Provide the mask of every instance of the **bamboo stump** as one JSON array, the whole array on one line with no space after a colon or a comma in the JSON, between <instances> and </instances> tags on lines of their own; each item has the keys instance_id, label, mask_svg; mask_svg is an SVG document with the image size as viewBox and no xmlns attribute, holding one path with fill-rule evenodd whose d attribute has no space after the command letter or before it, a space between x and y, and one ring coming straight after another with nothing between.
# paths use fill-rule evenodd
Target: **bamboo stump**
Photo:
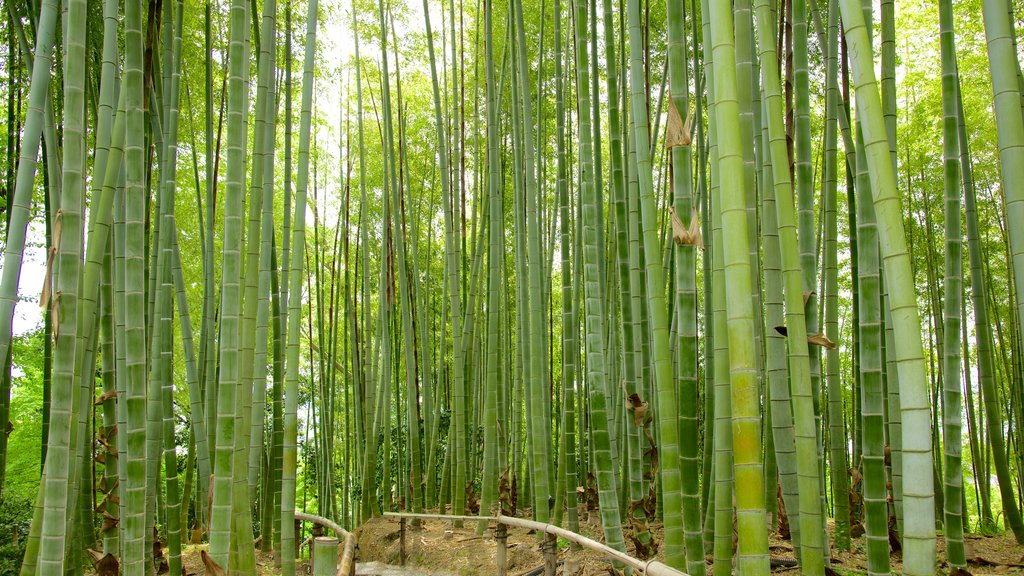
<instances>
[{"instance_id":1,"label":"bamboo stump","mask_svg":"<svg viewBox=\"0 0 1024 576\"><path fill-rule=\"evenodd\" d=\"M314 576L335 576L337 569L337 556L338 540L334 537L322 537L316 537L313 543L313 572Z\"/></svg>"}]
</instances>

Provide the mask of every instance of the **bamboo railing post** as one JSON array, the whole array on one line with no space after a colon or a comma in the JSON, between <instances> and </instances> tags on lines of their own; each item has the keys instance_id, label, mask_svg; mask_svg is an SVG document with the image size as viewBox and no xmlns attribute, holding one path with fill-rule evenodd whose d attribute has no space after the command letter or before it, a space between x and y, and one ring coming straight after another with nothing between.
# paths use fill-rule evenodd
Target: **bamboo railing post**
<instances>
[{"instance_id":1,"label":"bamboo railing post","mask_svg":"<svg viewBox=\"0 0 1024 576\"><path fill-rule=\"evenodd\" d=\"M321 517L301 512L294 512L295 519L296 547L296 558L301 550L301 530L303 522L310 522L313 526L312 536L309 540L310 544L310 558L313 559L313 542L316 537L323 535L326 529L332 530L337 536L336 543L339 539L343 544L340 564L336 572L337 576L353 576L355 569L355 560L357 543L355 535L328 519Z\"/></svg>"},{"instance_id":2,"label":"bamboo railing post","mask_svg":"<svg viewBox=\"0 0 1024 576\"><path fill-rule=\"evenodd\" d=\"M406 518L402 517L400 520L400 549L399 560L400 566L405 566L406 562L406 551L405 547L406 543Z\"/></svg>"},{"instance_id":3,"label":"bamboo railing post","mask_svg":"<svg viewBox=\"0 0 1024 576\"><path fill-rule=\"evenodd\" d=\"M501 523L497 523L495 531L496 543L496 558L497 576L506 576L507 570L507 526Z\"/></svg>"},{"instance_id":4,"label":"bamboo railing post","mask_svg":"<svg viewBox=\"0 0 1024 576\"><path fill-rule=\"evenodd\" d=\"M545 576L555 576L557 563L557 537L552 534L546 534L544 540L543 547L545 562L545 569L544 567Z\"/></svg>"},{"instance_id":5,"label":"bamboo railing post","mask_svg":"<svg viewBox=\"0 0 1024 576\"><path fill-rule=\"evenodd\" d=\"M355 570L355 552L356 538L350 533L344 540L344 545L338 572L338 576L354 576Z\"/></svg>"},{"instance_id":6,"label":"bamboo railing post","mask_svg":"<svg viewBox=\"0 0 1024 576\"><path fill-rule=\"evenodd\" d=\"M312 556L314 576L335 576L337 569L337 555L338 539L334 537L321 536L315 538L313 542L313 552Z\"/></svg>"}]
</instances>

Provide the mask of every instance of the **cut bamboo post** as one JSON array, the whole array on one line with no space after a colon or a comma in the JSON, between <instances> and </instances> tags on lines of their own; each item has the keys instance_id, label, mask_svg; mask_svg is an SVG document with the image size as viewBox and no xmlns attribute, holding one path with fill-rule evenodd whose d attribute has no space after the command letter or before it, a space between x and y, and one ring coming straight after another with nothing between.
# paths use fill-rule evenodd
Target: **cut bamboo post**
<instances>
[{"instance_id":1,"label":"cut bamboo post","mask_svg":"<svg viewBox=\"0 0 1024 576\"><path fill-rule=\"evenodd\" d=\"M338 542L337 538L321 536L316 538L313 543L313 572L314 576L335 576L337 569L337 554Z\"/></svg>"}]
</instances>

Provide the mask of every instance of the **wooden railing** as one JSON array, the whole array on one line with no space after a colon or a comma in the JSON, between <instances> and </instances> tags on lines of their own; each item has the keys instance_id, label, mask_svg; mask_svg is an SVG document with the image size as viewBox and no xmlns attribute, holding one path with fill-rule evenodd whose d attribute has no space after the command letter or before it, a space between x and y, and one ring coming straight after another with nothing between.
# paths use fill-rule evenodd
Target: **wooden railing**
<instances>
[{"instance_id":1,"label":"wooden railing","mask_svg":"<svg viewBox=\"0 0 1024 576\"><path fill-rule=\"evenodd\" d=\"M683 572L672 568L657 560L640 560L592 539L551 524L547 524L509 516L467 516L386 512L383 516L400 519L400 561L404 566L405 556L405 544L406 520L436 520L495 523L496 556L496 575L506 576L507 540L507 530L509 526L535 530L546 534L542 547L545 557L544 576L554 576L557 562L557 538L561 538L587 549L595 551L609 557L616 562L630 567L640 576L688 576Z\"/></svg>"},{"instance_id":2,"label":"wooden railing","mask_svg":"<svg viewBox=\"0 0 1024 576\"><path fill-rule=\"evenodd\" d=\"M336 576L355 576L355 536L331 520L322 517L295 511L294 516L297 521L304 521L318 524L335 532L338 538L334 543L322 538L314 539L310 556L314 561L315 565L320 558L329 558L329 555L315 556L313 552L314 546L328 545L336 549L338 546L342 546L340 563L338 563L336 569L327 569L323 566L313 566L317 574L336 574ZM337 553L333 557L337 562ZM318 563L323 564L322 560Z\"/></svg>"}]
</instances>

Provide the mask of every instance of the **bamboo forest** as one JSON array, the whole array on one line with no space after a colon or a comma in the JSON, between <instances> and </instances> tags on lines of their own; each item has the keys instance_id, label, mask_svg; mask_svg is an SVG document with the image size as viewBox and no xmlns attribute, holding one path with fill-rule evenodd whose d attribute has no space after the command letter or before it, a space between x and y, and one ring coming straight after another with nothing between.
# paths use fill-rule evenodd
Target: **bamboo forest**
<instances>
[{"instance_id":1,"label":"bamboo forest","mask_svg":"<svg viewBox=\"0 0 1024 576\"><path fill-rule=\"evenodd\" d=\"M225 576L389 574L434 567L436 574L911 575L1024 574L1024 2L1013 0L3 0L0 15L0 432L0 576Z\"/></svg>"}]
</instances>

